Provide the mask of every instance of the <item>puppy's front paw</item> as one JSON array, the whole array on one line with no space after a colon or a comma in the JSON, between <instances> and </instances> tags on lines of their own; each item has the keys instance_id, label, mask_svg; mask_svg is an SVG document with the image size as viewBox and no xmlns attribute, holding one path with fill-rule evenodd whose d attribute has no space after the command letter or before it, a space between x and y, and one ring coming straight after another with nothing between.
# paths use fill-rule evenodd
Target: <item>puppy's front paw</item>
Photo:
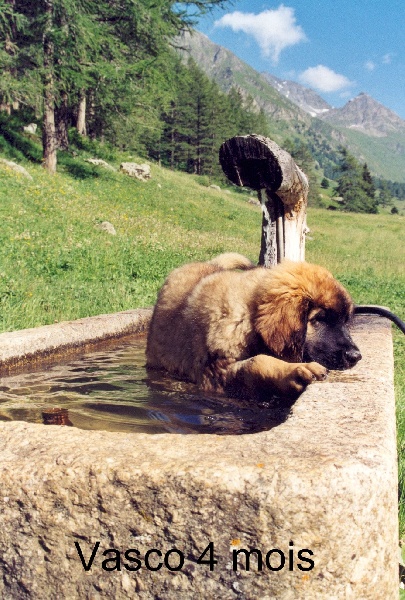
<instances>
[{"instance_id":1,"label":"puppy's front paw","mask_svg":"<svg viewBox=\"0 0 405 600\"><path fill-rule=\"evenodd\" d=\"M315 381L322 381L326 379L328 372L326 368L315 362L309 363L301 363L291 366L293 367L287 379L288 385L290 392L301 394L307 386Z\"/></svg>"},{"instance_id":2,"label":"puppy's front paw","mask_svg":"<svg viewBox=\"0 0 405 600\"><path fill-rule=\"evenodd\" d=\"M326 379L328 375L328 369L316 362L312 362L308 363L303 363L301 366L303 367L312 374L312 380L315 381L322 381Z\"/></svg>"}]
</instances>

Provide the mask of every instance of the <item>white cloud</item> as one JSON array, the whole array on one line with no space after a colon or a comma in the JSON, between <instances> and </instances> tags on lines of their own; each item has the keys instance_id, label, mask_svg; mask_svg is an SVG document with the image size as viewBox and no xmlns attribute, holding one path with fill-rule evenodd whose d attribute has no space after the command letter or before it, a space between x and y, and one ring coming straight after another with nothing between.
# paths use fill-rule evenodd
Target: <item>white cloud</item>
<instances>
[{"instance_id":1,"label":"white cloud","mask_svg":"<svg viewBox=\"0 0 405 600\"><path fill-rule=\"evenodd\" d=\"M213 24L217 27L229 27L235 32L243 32L253 37L260 47L264 56L271 58L274 63L277 63L282 50L286 48L307 40L306 36L301 26L297 25L293 8L280 5L277 9L271 10L266 10L258 14L236 11L225 15Z\"/></svg>"},{"instance_id":2,"label":"white cloud","mask_svg":"<svg viewBox=\"0 0 405 600\"><path fill-rule=\"evenodd\" d=\"M386 53L382 58L382 63L385 64L391 64L392 60L392 53Z\"/></svg>"},{"instance_id":3,"label":"white cloud","mask_svg":"<svg viewBox=\"0 0 405 600\"><path fill-rule=\"evenodd\" d=\"M376 66L375 63L369 60L365 62L364 66L366 69L366 70L370 71L370 72L374 70Z\"/></svg>"},{"instance_id":4,"label":"white cloud","mask_svg":"<svg viewBox=\"0 0 405 600\"><path fill-rule=\"evenodd\" d=\"M352 85L353 83L345 76L337 73L323 65L317 65L319 66L309 68L300 74L299 78L301 82L314 88L322 92L336 92Z\"/></svg>"}]
</instances>

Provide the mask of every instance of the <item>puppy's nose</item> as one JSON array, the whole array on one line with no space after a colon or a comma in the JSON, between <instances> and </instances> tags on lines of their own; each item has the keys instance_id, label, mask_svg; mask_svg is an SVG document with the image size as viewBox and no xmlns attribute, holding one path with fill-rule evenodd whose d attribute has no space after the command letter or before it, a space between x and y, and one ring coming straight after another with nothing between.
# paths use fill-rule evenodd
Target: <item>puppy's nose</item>
<instances>
[{"instance_id":1,"label":"puppy's nose","mask_svg":"<svg viewBox=\"0 0 405 600\"><path fill-rule=\"evenodd\" d=\"M345 354L345 358L346 360L350 366L354 366L359 360L361 360L362 356L360 352L357 348L353 349L346 350Z\"/></svg>"}]
</instances>

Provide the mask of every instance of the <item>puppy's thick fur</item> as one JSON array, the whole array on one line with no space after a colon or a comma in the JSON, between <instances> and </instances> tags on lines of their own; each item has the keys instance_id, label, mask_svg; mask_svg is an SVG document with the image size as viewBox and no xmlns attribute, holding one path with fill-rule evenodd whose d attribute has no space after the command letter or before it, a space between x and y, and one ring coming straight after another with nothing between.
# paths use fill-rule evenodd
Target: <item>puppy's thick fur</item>
<instances>
[{"instance_id":1,"label":"puppy's thick fur","mask_svg":"<svg viewBox=\"0 0 405 600\"><path fill-rule=\"evenodd\" d=\"M168 277L159 294L150 326L147 345L147 367L162 368L177 377L194 382L207 391L213 390L244 397L261 397L267 393L298 394L312 381L326 378L327 368L342 369L355 365L361 356L350 335L347 326L353 312L353 304L347 291L322 267L306 263L285 262L272 269L256 267L245 257L234 253L227 253L207 262L188 264L174 270Z\"/></svg>"}]
</instances>

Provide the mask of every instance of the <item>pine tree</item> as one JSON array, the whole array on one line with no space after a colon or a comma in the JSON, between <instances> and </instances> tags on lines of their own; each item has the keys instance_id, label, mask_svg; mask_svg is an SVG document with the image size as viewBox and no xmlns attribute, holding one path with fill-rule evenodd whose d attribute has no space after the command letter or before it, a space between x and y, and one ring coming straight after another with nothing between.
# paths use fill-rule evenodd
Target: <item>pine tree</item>
<instances>
[{"instance_id":1,"label":"pine tree","mask_svg":"<svg viewBox=\"0 0 405 600\"><path fill-rule=\"evenodd\" d=\"M363 184L363 188L367 195L371 200L375 199L376 190L373 179L366 163L363 166L362 174Z\"/></svg>"},{"instance_id":2,"label":"pine tree","mask_svg":"<svg viewBox=\"0 0 405 600\"><path fill-rule=\"evenodd\" d=\"M2 74L0 81L0 110L4 110L10 114L13 101L15 102L15 93L13 90L13 86L15 79L15 72L16 56L18 49L15 42L17 31L23 26L18 14L15 10L14 0L2 0L0 3L0 70Z\"/></svg>"},{"instance_id":3,"label":"pine tree","mask_svg":"<svg viewBox=\"0 0 405 600\"><path fill-rule=\"evenodd\" d=\"M13 109L17 110L22 106L31 106L38 109L38 99L41 95L40 75L36 67L37 63L33 58L37 53L37 49L27 52L27 48L30 46L33 34L30 17L32 10L27 2L23 3L18 0L0 0L0 109L10 114Z\"/></svg>"},{"instance_id":4,"label":"pine tree","mask_svg":"<svg viewBox=\"0 0 405 600\"><path fill-rule=\"evenodd\" d=\"M349 153L347 149L341 148L341 156L340 175L338 179L337 191L338 195L342 196L345 204L345 210L352 212L378 213L376 200L370 186L368 174L364 175L368 170L361 167L357 160Z\"/></svg>"},{"instance_id":5,"label":"pine tree","mask_svg":"<svg viewBox=\"0 0 405 600\"><path fill-rule=\"evenodd\" d=\"M210 80L190 58L186 67L178 63L176 67L177 76L175 86L176 92L169 105L162 115L165 125L160 146L160 157L165 165L201 175L222 177L222 171L219 163L218 152L222 143L233 136L254 133L268 134L267 119L262 111L257 110L251 98L244 99L238 90L232 89L228 94L224 94L216 83ZM156 158L156 153L151 153Z\"/></svg>"},{"instance_id":6,"label":"pine tree","mask_svg":"<svg viewBox=\"0 0 405 600\"><path fill-rule=\"evenodd\" d=\"M178 65L177 93L170 105L170 109L164 114L165 126L164 139L162 143L163 153L166 157L164 162L174 168L179 168L198 175L207 174L212 175L218 160L218 152L217 148L221 130L222 98L217 84L211 82L191 58L186 66Z\"/></svg>"},{"instance_id":7,"label":"pine tree","mask_svg":"<svg viewBox=\"0 0 405 600\"><path fill-rule=\"evenodd\" d=\"M379 192L378 201L379 205L380 205L384 208L388 207L393 205L393 199L390 192L387 182L383 182L381 185Z\"/></svg>"}]
</instances>

